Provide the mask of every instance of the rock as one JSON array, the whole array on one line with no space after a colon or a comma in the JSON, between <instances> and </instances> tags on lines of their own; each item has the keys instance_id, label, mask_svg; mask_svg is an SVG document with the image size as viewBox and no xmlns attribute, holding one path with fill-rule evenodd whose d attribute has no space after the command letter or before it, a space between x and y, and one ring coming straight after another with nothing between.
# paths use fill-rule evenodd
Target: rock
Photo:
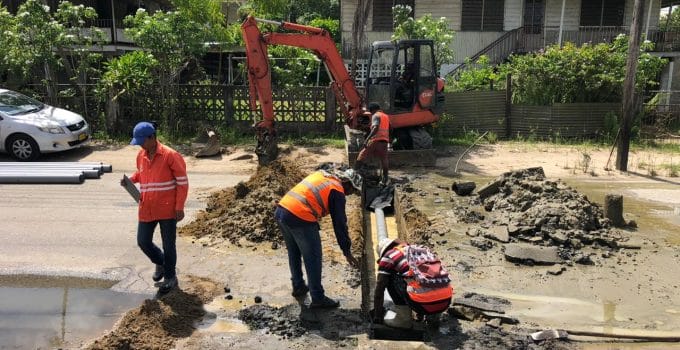
<instances>
[{"instance_id":1,"label":"rock","mask_svg":"<svg viewBox=\"0 0 680 350\"><path fill-rule=\"evenodd\" d=\"M501 319L497 318L494 318L490 320L485 324L487 325L494 328L499 328L501 325Z\"/></svg>"},{"instance_id":2,"label":"rock","mask_svg":"<svg viewBox=\"0 0 680 350\"><path fill-rule=\"evenodd\" d=\"M230 291L231 291L229 287L225 286L224 289L225 293L230 293Z\"/></svg>"},{"instance_id":3,"label":"rock","mask_svg":"<svg viewBox=\"0 0 680 350\"><path fill-rule=\"evenodd\" d=\"M489 229L484 235L484 237L497 240L498 241L505 243L509 242L509 236L508 227L506 226L494 226Z\"/></svg>"},{"instance_id":4,"label":"rock","mask_svg":"<svg viewBox=\"0 0 680 350\"><path fill-rule=\"evenodd\" d=\"M461 297L454 298L451 305L460 305L484 311L488 311L495 312L499 314L504 314L507 307L511 305L510 301L501 298L468 292Z\"/></svg>"},{"instance_id":5,"label":"rock","mask_svg":"<svg viewBox=\"0 0 680 350\"><path fill-rule=\"evenodd\" d=\"M231 159L231 161L244 160L252 159L255 157L251 154L245 154Z\"/></svg>"},{"instance_id":6,"label":"rock","mask_svg":"<svg viewBox=\"0 0 680 350\"><path fill-rule=\"evenodd\" d=\"M623 217L623 196L618 194L606 194L604 201L604 216L610 220L612 224L616 227L622 227L625 225L625 221Z\"/></svg>"},{"instance_id":7,"label":"rock","mask_svg":"<svg viewBox=\"0 0 680 350\"><path fill-rule=\"evenodd\" d=\"M254 297L254 301L257 305L258 304L262 302L262 298L260 296L256 296Z\"/></svg>"},{"instance_id":8,"label":"rock","mask_svg":"<svg viewBox=\"0 0 680 350\"><path fill-rule=\"evenodd\" d=\"M481 315L480 311L473 308L461 305L454 305L448 309L448 314L456 318L471 321L478 319Z\"/></svg>"},{"instance_id":9,"label":"rock","mask_svg":"<svg viewBox=\"0 0 680 350\"><path fill-rule=\"evenodd\" d=\"M232 298L234 297L230 294L226 295L225 299L230 300L234 299Z\"/></svg>"},{"instance_id":10,"label":"rock","mask_svg":"<svg viewBox=\"0 0 680 350\"><path fill-rule=\"evenodd\" d=\"M623 249L641 249L642 243L641 241L631 239L629 240L616 242L616 246Z\"/></svg>"},{"instance_id":11,"label":"rock","mask_svg":"<svg viewBox=\"0 0 680 350\"><path fill-rule=\"evenodd\" d=\"M565 272L566 268L567 267L556 265L551 267L547 270L547 274L554 275L560 275L564 270Z\"/></svg>"},{"instance_id":12,"label":"rock","mask_svg":"<svg viewBox=\"0 0 680 350\"><path fill-rule=\"evenodd\" d=\"M434 199L434 203L439 204L439 203L443 203L444 201L445 200L439 197L438 197Z\"/></svg>"},{"instance_id":13,"label":"rock","mask_svg":"<svg viewBox=\"0 0 680 350\"><path fill-rule=\"evenodd\" d=\"M475 237L470 240L471 245L483 251L484 251L488 250L492 248L494 244L490 241L481 237Z\"/></svg>"},{"instance_id":14,"label":"rock","mask_svg":"<svg viewBox=\"0 0 680 350\"><path fill-rule=\"evenodd\" d=\"M460 183L455 181L452 185L452 189L457 195L462 196L466 196L472 193L472 191L476 188L476 184L473 182L464 182Z\"/></svg>"},{"instance_id":15,"label":"rock","mask_svg":"<svg viewBox=\"0 0 680 350\"><path fill-rule=\"evenodd\" d=\"M494 194L498 193L500 190L500 181L495 181L490 183L479 189L477 193L478 193L479 198L483 200Z\"/></svg>"},{"instance_id":16,"label":"rock","mask_svg":"<svg viewBox=\"0 0 680 350\"><path fill-rule=\"evenodd\" d=\"M550 265L562 262L562 259L558 256L558 247L542 247L529 244L513 243L505 245L505 257L508 261L533 264L543 264Z\"/></svg>"}]
</instances>

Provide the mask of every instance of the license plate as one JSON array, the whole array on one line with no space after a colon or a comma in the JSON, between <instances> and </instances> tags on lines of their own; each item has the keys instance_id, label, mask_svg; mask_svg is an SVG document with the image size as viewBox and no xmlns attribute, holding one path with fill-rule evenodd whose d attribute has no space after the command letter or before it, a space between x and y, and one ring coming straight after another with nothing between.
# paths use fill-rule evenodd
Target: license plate
<instances>
[{"instance_id":1,"label":"license plate","mask_svg":"<svg viewBox=\"0 0 680 350\"><path fill-rule=\"evenodd\" d=\"M78 136L78 138L81 142L82 141L86 140L88 137L87 133L83 133Z\"/></svg>"}]
</instances>

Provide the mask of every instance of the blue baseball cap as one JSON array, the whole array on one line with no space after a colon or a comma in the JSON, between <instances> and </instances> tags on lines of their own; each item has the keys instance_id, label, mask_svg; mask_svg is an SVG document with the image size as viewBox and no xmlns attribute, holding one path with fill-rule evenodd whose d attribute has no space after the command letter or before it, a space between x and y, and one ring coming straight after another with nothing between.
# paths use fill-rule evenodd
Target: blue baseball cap
<instances>
[{"instance_id":1,"label":"blue baseball cap","mask_svg":"<svg viewBox=\"0 0 680 350\"><path fill-rule=\"evenodd\" d=\"M156 131L154 125L148 122L140 122L133 128L133 137L130 143L132 145L142 145L148 137L154 135Z\"/></svg>"}]
</instances>

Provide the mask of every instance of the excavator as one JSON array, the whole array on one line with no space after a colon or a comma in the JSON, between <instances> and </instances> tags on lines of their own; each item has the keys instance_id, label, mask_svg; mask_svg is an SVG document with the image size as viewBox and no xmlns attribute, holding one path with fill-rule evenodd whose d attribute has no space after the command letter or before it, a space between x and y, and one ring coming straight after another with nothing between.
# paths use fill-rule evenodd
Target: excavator
<instances>
[{"instance_id":1,"label":"excavator","mask_svg":"<svg viewBox=\"0 0 680 350\"><path fill-rule=\"evenodd\" d=\"M324 64L331 78L330 86L333 91L344 118L348 150L356 152L362 143L361 138L370 128L370 114L366 108L367 102L377 102L390 119L394 150L427 150L432 148L432 139L423 128L437 121L443 108L443 97L444 81L437 76L437 68L434 57L433 42L429 40L380 41L372 44L366 78L365 95L361 94L344 64L341 56L329 32L323 29L294 23L273 21L248 16L241 26L246 52L251 111L261 112L261 119L254 125L257 142L256 153L260 164L266 165L277 157L278 152L270 68L267 49L271 45L283 45L311 50ZM258 23L271 24L284 31L261 32Z\"/></svg>"}]
</instances>

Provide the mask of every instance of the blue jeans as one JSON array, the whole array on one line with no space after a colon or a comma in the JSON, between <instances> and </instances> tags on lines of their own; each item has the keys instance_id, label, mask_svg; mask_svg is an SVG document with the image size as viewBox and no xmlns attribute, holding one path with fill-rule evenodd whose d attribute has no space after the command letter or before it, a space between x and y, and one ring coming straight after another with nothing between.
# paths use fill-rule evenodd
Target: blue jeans
<instances>
[{"instance_id":1,"label":"blue jeans","mask_svg":"<svg viewBox=\"0 0 680 350\"><path fill-rule=\"evenodd\" d=\"M302 273L302 268L301 259L304 260L305 269L307 274L309 288L312 301L321 301L325 298L324 290L321 283L322 269L322 254L321 243L318 224L312 224L299 227L291 227L280 221L277 221L282 232L288 253L289 265L291 276L292 285L294 290L301 287L305 284Z\"/></svg>"},{"instance_id":2,"label":"blue jeans","mask_svg":"<svg viewBox=\"0 0 680 350\"><path fill-rule=\"evenodd\" d=\"M177 258L176 247L176 219L167 219L163 220L148 222L138 222L137 243L146 256L155 264L163 266L165 279L175 278L176 274L176 262ZM163 248L163 251L153 243L153 234L157 224L160 224L160 228Z\"/></svg>"}]
</instances>

